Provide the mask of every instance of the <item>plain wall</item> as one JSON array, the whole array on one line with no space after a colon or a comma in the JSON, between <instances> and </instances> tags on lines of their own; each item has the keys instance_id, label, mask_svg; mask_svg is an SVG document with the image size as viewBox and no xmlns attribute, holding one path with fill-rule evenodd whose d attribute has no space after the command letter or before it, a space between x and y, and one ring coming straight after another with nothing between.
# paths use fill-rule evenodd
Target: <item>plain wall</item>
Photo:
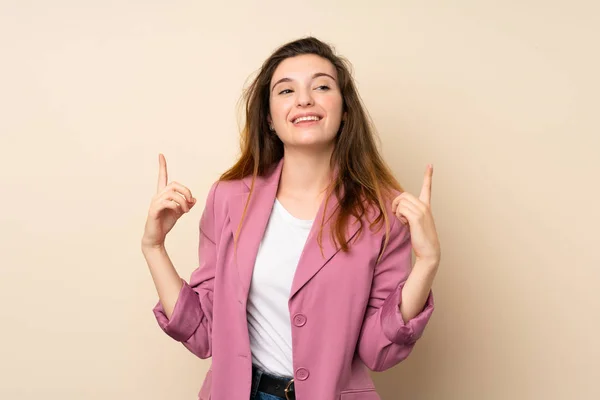
<instances>
[{"instance_id":1,"label":"plain wall","mask_svg":"<svg viewBox=\"0 0 600 400\"><path fill-rule=\"evenodd\" d=\"M597 1L311 1L295 2L269 1L0 1L0 251L0 399L195 399L210 361L198 359L160 330L150 310L158 299L139 247L145 218L156 185L159 151L166 155L170 177L190 187L200 204L179 221L166 244L179 273L187 279L197 264L198 223L209 185L234 162L238 152L237 102L247 81L276 46L310 34L328 42L352 61L359 90L379 132L383 154L407 191L418 194L427 162L435 164L432 203L444 253L434 287L437 308L428 328L409 359L393 369L373 376L384 400L599 399L600 257L598 250L600 146L599 134L600 8Z\"/></svg>"}]
</instances>

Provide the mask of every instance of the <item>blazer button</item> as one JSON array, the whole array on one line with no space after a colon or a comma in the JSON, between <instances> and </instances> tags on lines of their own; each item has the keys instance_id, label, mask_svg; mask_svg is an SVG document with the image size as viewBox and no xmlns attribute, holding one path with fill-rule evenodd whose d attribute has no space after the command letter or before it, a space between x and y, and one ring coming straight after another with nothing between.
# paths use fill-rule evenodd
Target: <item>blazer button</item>
<instances>
[{"instance_id":1,"label":"blazer button","mask_svg":"<svg viewBox=\"0 0 600 400\"><path fill-rule=\"evenodd\" d=\"M296 314L294 317L294 324L299 327L303 326L306 324L307 318L302 314Z\"/></svg>"},{"instance_id":2,"label":"blazer button","mask_svg":"<svg viewBox=\"0 0 600 400\"><path fill-rule=\"evenodd\" d=\"M303 368L298 368L296 371L296 378L301 381L302 381L306 380L309 376L309 372L307 369Z\"/></svg>"}]
</instances>

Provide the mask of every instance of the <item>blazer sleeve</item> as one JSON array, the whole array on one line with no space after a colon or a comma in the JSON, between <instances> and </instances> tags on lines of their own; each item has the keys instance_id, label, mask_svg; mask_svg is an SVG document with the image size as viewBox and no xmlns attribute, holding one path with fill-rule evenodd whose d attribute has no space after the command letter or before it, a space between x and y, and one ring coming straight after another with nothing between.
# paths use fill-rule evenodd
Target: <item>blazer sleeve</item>
<instances>
[{"instance_id":1,"label":"blazer sleeve","mask_svg":"<svg viewBox=\"0 0 600 400\"><path fill-rule=\"evenodd\" d=\"M199 228L199 245L198 249L199 267L192 272L189 284L182 278L183 284L170 319L166 315L160 301L153 307L153 312L159 325L167 335L180 342L193 353L199 357L204 359L212 356L213 297L216 262L215 225L215 202L216 182L210 189L200 221Z\"/></svg>"},{"instance_id":2,"label":"blazer sleeve","mask_svg":"<svg viewBox=\"0 0 600 400\"><path fill-rule=\"evenodd\" d=\"M433 295L431 291L422 311L410 321L404 321L399 309L402 299L402 289L412 269L412 263L410 233L408 225L402 225L394 215L391 225L389 241L379 262L375 267L370 296L357 347L358 355L368 368L374 371L384 371L396 365L407 357L411 352L417 340L421 337L434 309Z\"/></svg>"}]
</instances>

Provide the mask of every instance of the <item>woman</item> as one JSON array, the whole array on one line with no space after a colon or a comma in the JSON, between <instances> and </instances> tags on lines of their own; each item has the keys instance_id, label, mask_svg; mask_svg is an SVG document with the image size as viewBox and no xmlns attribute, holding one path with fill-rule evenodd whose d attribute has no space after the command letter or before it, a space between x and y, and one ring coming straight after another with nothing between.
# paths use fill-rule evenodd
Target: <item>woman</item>
<instances>
[{"instance_id":1,"label":"woman","mask_svg":"<svg viewBox=\"0 0 600 400\"><path fill-rule=\"evenodd\" d=\"M188 188L176 182L168 183L165 158L159 154L159 185L151 204L141 245L159 296L154 312L161 329L200 358L213 358L198 398L215 400L280 399L317 400L379 400L368 370L383 371L407 358L433 312L431 286L440 261L440 247L430 207L432 167L428 166L421 194L418 198L401 190L377 150L371 128L345 61L323 42L311 37L285 44L267 59L245 94L247 118L243 132L241 158L210 189L200 223L199 266L192 274L189 284L178 275L164 248L165 236L179 218L197 203ZM411 267L411 249L415 251L416 263Z\"/></svg>"}]
</instances>

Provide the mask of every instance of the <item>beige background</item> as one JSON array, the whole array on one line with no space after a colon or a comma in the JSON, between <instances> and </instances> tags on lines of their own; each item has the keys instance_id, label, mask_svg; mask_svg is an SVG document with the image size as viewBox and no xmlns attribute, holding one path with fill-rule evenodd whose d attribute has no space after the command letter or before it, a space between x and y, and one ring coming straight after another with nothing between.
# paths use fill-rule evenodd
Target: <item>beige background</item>
<instances>
[{"instance_id":1,"label":"beige background","mask_svg":"<svg viewBox=\"0 0 600 400\"><path fill-rule=\"evenodd\" d=\"M361 94L380 132L383 152L407 190L418 194L426 162L435 164L433 205L443 249L443 261L435 285L437 309L425 335L407 362L374 377L385 400L600 399L599 291L599 179L600 7L596 1L338 1L267 2L135 1L0 1L0 176L1 180L0 283L0 399L194 399L210 362L198 359L159 330L151 311L157 297L139 247L147 208L155 187L158 151L166 154L171 178L189 186L202 205L211 182L232 163L238 151L236 105L246 80L277 45L311 33L333 44L352 61ZM201 206L181 220L168 238L168 249L180 273L187 279L196 264L197 227Z\"/></svg>"}]
</instances>

